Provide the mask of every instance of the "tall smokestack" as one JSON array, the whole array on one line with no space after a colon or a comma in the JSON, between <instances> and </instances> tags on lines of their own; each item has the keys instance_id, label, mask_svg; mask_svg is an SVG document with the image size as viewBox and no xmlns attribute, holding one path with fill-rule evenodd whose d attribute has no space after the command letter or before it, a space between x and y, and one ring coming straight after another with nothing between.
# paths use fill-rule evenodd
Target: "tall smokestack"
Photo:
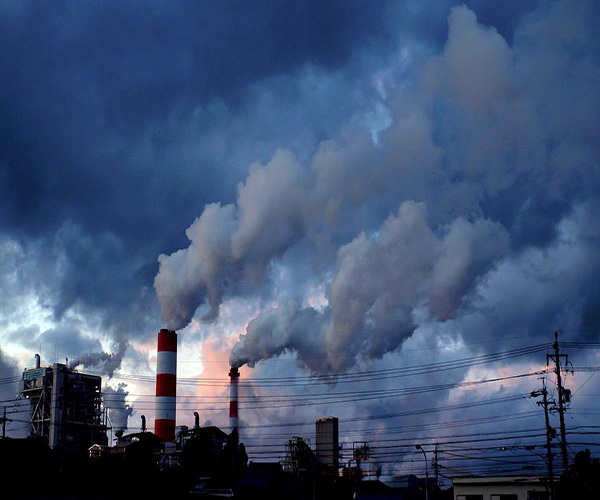
<instances>
[{"instance_id":1,"label":"tall smokestack","mask_svg":"<svg viewBox=\"0 0 600 500\"><path fill-rule=\"evenodd\" d=\"M171 442L175 440L176 400L176 379L177 357L177 336L176 332L165 329L161 329L158 335L157 370L156 391L155 426L155 434L164 441Z\"/></svg>"},{"instance_id":2,"label":"tall smokestack","mask_svg":"<svg viewBox=\"0 0 600 500\"><path fill-rule=\"evenodd\" d=\"M238 381L240 374L238 368L232 367L229 372L230 382L230 409L229 414L231 433L234 429L238 429L239 422L238 419Z\"/></svg>"}]
</instances>

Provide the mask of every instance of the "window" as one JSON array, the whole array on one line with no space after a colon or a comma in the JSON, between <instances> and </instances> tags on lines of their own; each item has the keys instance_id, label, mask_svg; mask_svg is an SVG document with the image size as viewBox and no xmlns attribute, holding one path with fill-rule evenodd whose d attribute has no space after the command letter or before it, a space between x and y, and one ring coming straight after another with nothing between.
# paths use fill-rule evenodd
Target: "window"
<instances>
[{"instance_id":1,"label":"window","mask_svg":"<svg viewBox=\"0 0 600 500\"><path fill-rule=\"evenodd\" d=\"M483 500L483 495L457 495L457 500Z\"/></svg>"},{"instance_id":2,"label":"window","mask_svg":"<svg viewBox=\"0 0 600 500\"><path fill-rule=\"evenodd\" d=\"M492 494L491 496L491 500L518 500L518 495L516 494Z\"/></svg>"}]
</instances>

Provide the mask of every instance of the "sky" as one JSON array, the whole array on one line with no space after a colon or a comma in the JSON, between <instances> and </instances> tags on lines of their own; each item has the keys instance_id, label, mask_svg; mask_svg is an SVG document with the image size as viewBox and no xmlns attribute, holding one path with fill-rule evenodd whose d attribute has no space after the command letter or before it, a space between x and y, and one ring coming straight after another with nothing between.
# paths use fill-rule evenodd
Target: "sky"
<instances>
[{"instance_id":1,"label":"sky","mask_svg":"<svg viewBox=\"0 0 600 500\"><path fill-rule=\"evenodd\" d=\"M266 398L310 394L308 387L261 387L260 378L308 377L324 395L347 391L343 374L440 363L552 342L555 330L565 342L596 342L600 324L600 65L599 4L593 1L303 1L147 2L2 2L0 9L0 185L0 378L18 375L40 352L43 365L67 358L81 369L101 373L114 401L113 419L138 428L141 413L153 422L153 376L156 366L156 334L163 326L179 331L179 376L219 378L225 385L229 363L242 366L242 379L258 379L248 392ZM382 433L423 422L419 416L367 420L378 415L528 393L542 382L531 376L469 390L461 388L425 394L272 409L240 410L250 441L254 424L311 421L324 415L366 419L340 428ZM497 363L355 384L351 391L387 390L510 376L542 370L545 362L545 348ZM191 424L197 408L204 421L227 427L225 404L225 387L182 383L178 424ZM426 421L445 431L439 422L531 410L531 401L433 413ZM591 378L572 405L593 410L593 395L600 390L600 377ZM568 358L577 366L598 366L596 350L578 349ZM421 466L408 454L385 466L391 476ZM516 420L477 429L524 429L541 423ZM566 380L574 392L591 374L574 372ZM255 430L282 443L288 428ZM15 397L16 384L0 384L2 400ZM9 429L17 436L27 431L15 414ZM589 413L572 424L583 425L598 419ZM433 431L421 429L408 437L422 440ZM332 375L338 382L314 382Z\"/></svg>"}]
</instances>

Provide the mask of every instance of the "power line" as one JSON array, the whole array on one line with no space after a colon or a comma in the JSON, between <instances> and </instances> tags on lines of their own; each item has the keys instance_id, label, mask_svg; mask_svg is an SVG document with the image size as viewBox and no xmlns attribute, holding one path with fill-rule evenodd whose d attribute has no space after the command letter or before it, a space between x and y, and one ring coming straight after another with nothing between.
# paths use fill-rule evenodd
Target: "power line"
<instances>
[{"instance_id":1,"label":"power line","mask_svg":"<svg viewBox=\"0 0 600 500\"><path fill-rule=\"evenodd\" d=\"M421 375L475 366L525 356L547 350L549 343L529 346L522 348L435 363L415 365L389 369L364 371L338 374L330 374L303 376L299 377L262 378L258 377L246 379L246 382L240 381L240 387L245 385L253 387L294 386L301 387L322 384L337 384L386 380L392 378ZM229 386L228 379L202 377L186 378L178 377L178 383L182 385L207 386ZM155 383L155 375L141 375L114 373L111 378L140 382ZM103 372L86 371L86 373L104 375ZM13 382L19 379L13 377Z\"/></svg>"}]
</instances>

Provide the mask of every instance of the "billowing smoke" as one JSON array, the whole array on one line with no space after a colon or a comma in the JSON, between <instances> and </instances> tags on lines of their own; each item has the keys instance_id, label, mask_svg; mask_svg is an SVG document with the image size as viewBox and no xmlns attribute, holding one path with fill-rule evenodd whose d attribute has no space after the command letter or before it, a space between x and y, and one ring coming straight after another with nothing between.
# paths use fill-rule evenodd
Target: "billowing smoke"
<instances>
[{"instance_id":1,"label":"billowing smoke","mask_svg":"<svg viewBox=\"0 0 600 500\"><path fill-rule=\"evenodd\" d=\"M260 283L263 279L266 268L273 258L280 256L304 234L304 205L307 192L303 180L302 167L291 153L280 150L266 166L252 165L245 184L238 185L238 206L215 203L207 205L201 216L187 229L186 233L191 242L189 247L167 256L159 256L160 270L153 283L161 305L163 321L172 329L180 329L189 323L197 308L207 301L210 309L204 316L204 321L217 319L224 294L228 290Z\"/></svg>"},{"instance_id":2,"label":"billowing smoke","mask_svg":"<svg viewBox=\"0 0 600 500\"><path fill-rule=\"evenodd\" d=\"M114 372L120 368L122 361L129 346L129 342L123 340L117 345L117 349L115 353L99 352L92 352L74 359L70 361L69 366L73 369L77 368L80 365L87 367L98 367L103 372L107 373L111 378Z\"/></svg>"},{"instance_id":3,"label":"billowing smoke","mask_svg":"<svg viewBox=\"0 0 600 500\"><path fill-rule=\"evenodd\" d=\"M230 362L234 367L247 363L252 365L258 361L282 354L286 350L297 352L301 361L314 372L343 370L354 363L354 357L360 354L370 357L379 357L398 348L417 326L414 314L419 309L439 320L448 319L477 282L507 251L509 235L501 226L486 219L470 221L458 217L438 235L429 227L425 203L403 202L396 216L390 216L374 235L362 234L339 249L333 277L328 285L326 295L328 305L322 312L310 307L301 309L295 302L263 313L249 323L246 333L232 350Z\"/></svg>"},{"instance_id":4,"label":"billowing smoke","mask_svg":"<svg viewBox=\"0 0 600 500\"><path fill-rule=\"evenodd\" d=\"M104 405L107 410L113 432L126 431L128 427L128 418L133 415L134 411L132 407L126 402L126 397L128 396L129 392L124 389L128 386L121 382L115 389L107 385L103 388L104 398Z\"/></svg>"},{"instance_id":5,"label":"billowing smoke","mask_svg":"<svg viewBox=\"0 0 600 500\"><path fill-rule=\"evenodd\" d=\"M323 329L326 319L327 313L322 313L310 307L302 308L296 302L291 302L280 307L262 313L249 322L246 335L240 336L240 340L233 348L230 357L230 366L237 367L247 364L252 367L258 361L276 356L288 351L294 351L299 354L307 365L317 367L320 361L313 358L315 352L319 352L324 342L324 334Z\"/></svg>"},{"instance_id":6,"label":"billowing smoke","mask_svg":"<svg viewBox=\"0 0 600 500\"><path fill-rule=\"evenodd\" d=\"M598 121L588 110L599 110L597 61L586 52L586 7L572 9L560 1L533 14L516 34L513 48L494 28L479 24L474 13L464 6L453 8L448 18L448 39L442 51L421 66L415 89L390 85L387 102L394 123L379 134L376 144L366 130L347 129L336 139L323 142L311 159L303 163L291 152L278 151L267 164L251 166L245 183L238 185L237 204L210 204L188 229L189 247L159 258L160 267L154 282L164 322L174 329L186 326L199 308L205 321L217 321L221 304L230 297L261 293L270 286L271 270L286 259L310 261L311 278L324 284L324 305L311 307L306 295L293 302L283 301L254 318L231 353L231 365L251 364L292 350L303 364L315 372L344 370L360 356L377 358L399 348L421 322L446 322L474 304L475 290L498 265L532 248L546 249L557 237L559 223L579 204L597 196ZM567 32L552 28L564 22L574 28Z\"/></svg>"}]
</instances>

